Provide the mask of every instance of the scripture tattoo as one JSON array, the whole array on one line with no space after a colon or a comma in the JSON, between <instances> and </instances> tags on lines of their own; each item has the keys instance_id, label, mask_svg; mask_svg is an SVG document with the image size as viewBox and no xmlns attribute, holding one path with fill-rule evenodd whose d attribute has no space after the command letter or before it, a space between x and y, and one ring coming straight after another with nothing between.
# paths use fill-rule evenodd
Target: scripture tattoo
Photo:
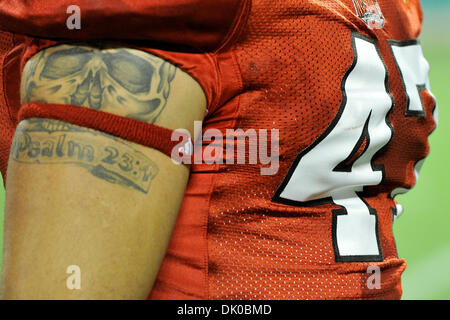
<instances>
[{"instance_id":1,"label":"scripture tattoo","mask_svg":"<svg viewBox=\"0 0 450 320\"><path fill-rule=\"evenodd\" d=\"M43 102L83 106L112 113L153 124L158 118L166 105L170 93L171 83L175 77L177 67L160 58L138 50L121 48L99 48L88 46L80 46L63 45L43 50L29 60L25 68L21 91L23 104L31 102Z\"/></svg>"},{"instance_id":2,"label":"scripture tattoo","mask_svg":"<svg viewBox=\"0 0 450 320\"><path fill-rule=\"evenodd\" d=\"M29 119L20 123L17 129L11 149L11 160L25 164L43 164L47 165L60 164L72 164L86 169L93 175L110 183L132 188L148 194L152 180L158 175L158 168L154 162L142 153L135 149L132 144L116 137L93 130L80 127L56 120L44 119Z\"/></svg>"}]
</instances>

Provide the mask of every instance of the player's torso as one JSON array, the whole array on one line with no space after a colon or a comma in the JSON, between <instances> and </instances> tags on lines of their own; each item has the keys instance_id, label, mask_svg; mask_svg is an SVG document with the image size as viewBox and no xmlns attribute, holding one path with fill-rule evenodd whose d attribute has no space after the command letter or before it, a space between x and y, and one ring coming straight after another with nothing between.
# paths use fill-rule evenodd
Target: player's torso
<instances>
[{"instance_id":1,"label":"player's torso","mask_svg":"<svg viewBox=\"0 0 450 320\"><path fill-rule=\"evenodd\" d=\"M428 153L427 137L434 128L433 112L435 103L428 89L428 67L417 40L421 26L421 9L418 1L400 0L378 1L385 23L383 28L372 29L358 16L378 9L370 5L376 1L282 1L254 0L247 25L233 50L242 83L241 91L206 119L204 130L217 128L225 132L226 128L260 131L278 129L279 137L273 143L279 143L279 169L275 174L261 175L261 168L269 165L247 164L251 156L247 151L246 164L195 165L172 243L153 297L164 297L163 291L172 290L172 297L187 297L179 292L195 287L191 297L260 299L333 298L397 298L401 295L400 278L406 263L398 258L392 231L392 222L399 211L393 199L395 194L414 185L416 180L414 168ZM184 281L173 273L177 258L180 266L190 261L193 280L174 288ZM381 288L367 287L371 267L379 267L381 272ZM196 252L191 254L182 241L187 238L196 243ZM375 27L381 22L369 17L368 23Z\"/></svg>"}]
</instances>

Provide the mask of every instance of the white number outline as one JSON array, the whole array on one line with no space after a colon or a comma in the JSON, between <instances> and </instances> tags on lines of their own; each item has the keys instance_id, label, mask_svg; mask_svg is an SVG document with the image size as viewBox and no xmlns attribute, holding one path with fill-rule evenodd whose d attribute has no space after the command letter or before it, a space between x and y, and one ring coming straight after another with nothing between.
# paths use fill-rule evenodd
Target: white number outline
<instances>
[{"instance_id":1,"label":"white number outline","mask_svg":"<svg viewBox=\"0 0 450 320\"><path fill-rule=\"evenodd\" d=\"M395 53L394 47L399 47L401 48L413 46L421 46L420 40L416 39L415 39L401 41L395 40L387 40L391 49L391 53L394 59L397 70L400 75L407 101L405 116L410 117L417 117L426 118L426 112L421 94L426 90L434 98L434 104L431 111L434 120L436 124L436 126L429 135L431 135L437 127L438 117L438 111L436 99L432 93L430 88L429 81L422 84L416 84L417 92L419 95L422 111L410 110L411 99L408 93L407 87L403 72L400 66L397 55ZM414 173L415 179L414 186L408 189L403 187L397 188L391 191L391 198L394 199L397 195L406 193L414 187L418 180L421 169L426 158L426 157L417 161L414 166ZM395 202L395 208L392 208L393 220L394 221L402 214L403 210L402 206ZM430 68L427 61L425 59L427 69L426 73L428 74ZM424 58L422 53L422 58ZM420 48L421 52L422 48Z\"/></svg>"},{"instance_id":2,"label":"white number outline","mask_svg":"<svg viewBox=\"0 0 450 320\"><path fill-rule=\"evenodd\" d=\"M419 97L420 97L422 111L410 110L411 100L406 83L405 78L396 55L393 48L394 46L399 47L408 47L413 46L420 45L420 42L416 39L411 40L401 41L392 40L388 40L389 45L391 50L391 53L394 59L397 70L399 72L402 82L407 101L405 116L422 117L426 117L425 107L421 98L421 92L428 90L426 83L416 85Z\"/></svg>"},{"instance_id":3,"label":"white number outline","mask_svg":"<svg viewBox=\"0 0 450 320\"><path fill-rule=\"evenodd\" d=\"M336 204L331 196L319 199L307 201L299 201L281 197L281 194L289 182L297 167L303 157L310 152L330 134L340 120L347 103L347 96L345 85L349 76L354 69L358 61L358 54L355 42L355 38L359 38L374 44L379 58L383 65L385 70L385 89L392 102L390 109L386 114L386 123L391 130L392 134L388 142L374 154L370 160L370 164L373 171L381 171L382 175L381 184L385 181L386 174L384 164L374 164L378 154L390 145L394 134L394 128L389 120L389 116L395 106L395 102L389 87L389 71L381 54L377 39L369 38L357 32L352 32L351 37L354 58L352 64L344 75L341 84L342 101L335 117L330 124L319 136L315 141L300 152L296 157L282 182L272 197L273 202L281 203L287 205L299 207L308 207L329 204L340 206L340 209L332 209L332 243L336 262L372 262L383 261L383 256L379 233L378 217L377 210L369 205L363 197L368 186L362 185L362 191L355 192L362 202L368 207L369 213L375 217L375 232L379 255L340 255L337 240L337 217L340 215L347 215L346 207ZM420 44L417 40L399 41L388 40L395 63L402 80L403 89L407 98L407 103L405 115L410 116L425 117L425 110L421 96L422 90L429 90L425 84L421 84L417 85L422 106L424 112L417 112L409 110L410 100L405 81L396 57L391 46L407 46ZM337 166L333 171L351 171L351 166L347 168L343 165L347 160L352 158L365 137L370 142L369 136L364 128L361 136L350 155ZM353 163L367 151L365 149ZM369 114L366 125L370 118ZM397 212L394 208L393 214Z\"/></svg>"}]
</instances>

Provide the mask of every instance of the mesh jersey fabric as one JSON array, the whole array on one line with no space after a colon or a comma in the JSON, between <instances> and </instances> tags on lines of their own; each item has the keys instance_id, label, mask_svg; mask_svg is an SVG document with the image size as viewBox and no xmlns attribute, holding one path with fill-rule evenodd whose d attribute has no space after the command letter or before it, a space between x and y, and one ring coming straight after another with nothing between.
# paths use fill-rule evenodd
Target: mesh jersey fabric
<instances>
[{"instance_id":1,"label":"mesh jersey fabric","mask_svg":"<svg viewBox=\"0 0 450 320\"><path fill-rule=\"evenodd\" d=\"M280 1L254 0L246 29L231 50L239 73L235 81L237 94L222 105L205 120L204 129L219 128L224 132L226 128L261 129L280 128L280 170L276 176L261 176L259 165L195 165L168 253L161 269L158 280L150 297L156 299L395 299L401 298L401 275L407 264L398 257L392 230L393 213L396 206L389 193L397 187L411 188L415 184L414 165L428 154L427 137L435 126L432 116L434 101L429 93L422 94L427 117L405 117L406 98L402 81L387 41L416 39L420 33L422 14L419 1L380 1L386 24L382 30L372 30L356 15L352 1ZM365 188L364 200L377 211L379 238L383 256L381 262L335 262L331 232L333 211L340 207L332 203L310 207L295 207L270 201L296 156L315 141L335 118L342 100L341 83L353 60L352 31L377 40L382 58L389 73L389 86L395 105L388 118L394 129L392 140L374 159L375 164L385 164L385 179L380 185ZM366 285L370 275L367 271L370 265L379 267L382 275L380 289L372 290ZM222 85L229 82L230 76L225 76L220 68Z\"/></svg>"},{"instance_id":2,"label":"mesh jersey fabric","mask_svg":"<svg viewBox=\"0 0 450 320\"><path fill-rule=\"evenodd\" d=\"M40 102L35 102L22 105L19 110L17 122L24 120L34 118L44 118L68 122L81 127L94 128L99 131L113 135L120 138L134 142L147 147L155 149L171 158L174 150L185 142L192 144L189 136L180 132L177 133L179 140L172 141L173 130L133 119L120 116L102 111L73 105L44 103ZM190 157L182 152L179 156Z\"/></svg>"},{"instance_id":3,"label":"mesh jersey fabric","mask_svg":"<svg viewBox=\"0 0 450 320\"><path fill-rule=\"evenodd\" d=\"M0 105L2 109L0 113L0 130L2 133L0 136L0 143L2 147L0 151L0 158L4 161L1 161L1 165L0 169L2 173L6 171L6 159L8 159L9 153L9 148L5 147L11 144L12 134L14 130L14 126L9 116L8 110L5 109L6 104L5 99L4 90L2 85L0 85ZM3 66L5 58L6 53L13 47L11 34L0 32L0 65ZM0 68L0 80L3 85L3 69L3 68Z\"/></svg>"},{"instance_id":4,"label":"mesh jersey fabric","mask_svg":"<svg viewBox=\"0 0 450 320\"><path fill-rule=\"evenodd\" d=\"M243 15L248 11L250 1L244 0L217 0L213 1L197 0L169 0L147 1L123 0L111 0L94 3L89 0L80 0L75 2L68 0L49 1L37 0L19 0L7 5L0 6L0 29L12 32L47 38L73 40L88 40L107 39L157 41L168 45L185 46L211 50L225 44L234 33L234 29ZM74 4L80 12L82 24L79 29L74 30L65 26L70 13L75 13Z\"/></svg>"},{"instance_id":5,"label":"mesh jersey fabric","mask_svg":"<svg viewBox=\"0 0 450 320\"><path fill-rule=\"evenodd\" d=\"M428 154L427 137L435 127L432 113L435 103L429 91L421 92L426 117L405 117L407 98L401 75L396 65L388 40L406 41L417 38L420 32L422 14L419 1L413 0L406 2L394 0L379 2L387 23L382 30L372 30L357 16L352 0L334 1L280 1L254 0L247 21L242 20L242 32L227 46L215 51L197 53L140 48L170 61L188 72L201 84L208 98L208 114L203 125L203 131L213 128L224 131L229 128L256 129L279 128L280 166L277 175L261 176L261 165L192 164L190 179L169 248L157 279L149 298L154 299L368 299L373 298L396 299L401 297L400 277L406 265L404 260L398 258L392 231L393 213L396 207L390 193L397 188L410 188L415 184L414 165ZM389 75L388 87L395 105L387 117L394 130L391 142L373 157L374 164L385 164L385 176L381 184L364 188L363 200L375 210L378 220L377 228L383 261L353 262L336 262L332 234L333 211L341 207L331 202L314 206L293 206L271 201L298 154L317 140L335 118L343 99L342 82L354 59L352 36L355 32L375 40ZM35 52L58 42L31 38L12 44L12 34L3 33L1 48L5 48L0 60L20 55L22 63ZM11 137L20 105L16 100L10 98L10 102L1 101L2 136ZM369 265L378 266L382 273L380 289L370 290L367 286ZM5 172L9 138L1 141L1 169ZM9 82L10 90L3 95L8 99L18 79L16 69L16 77ZM3 85L5 85L5 63L3 63Z\"/></svg>"},{"instance_id":6,"label":"mesh jersey fabric","mask_svg":"<svg viewBox=\"0 0 450 320\"><path fill-rule=\"evenodd\" d=\"M21 58L24 48L21 44L24 38L23 37L6 32L0 30L0 146L0 169L5 183L6 179L7 164L9 156L9 152L17 122L17 109L20 105L19 90L20 84L20 64ZM13 106L16 108L11 108Z\"/></svg>"}]
</instances>

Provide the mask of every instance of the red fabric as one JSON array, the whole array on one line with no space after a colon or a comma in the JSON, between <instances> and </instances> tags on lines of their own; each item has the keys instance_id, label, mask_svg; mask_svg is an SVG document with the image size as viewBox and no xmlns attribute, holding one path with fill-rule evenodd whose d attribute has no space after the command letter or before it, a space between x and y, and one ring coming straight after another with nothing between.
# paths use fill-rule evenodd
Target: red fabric
<instances>
[{"instance_id":1,"label":"red fabric","mask_svg":"<svg viewBox=\"0 0 450 320\"><path fill-rule=\"evenodd\" d=\"M9 152L13 137L15 128L17 124L17 111L20 106L20 71L20 65L23 53L25 49L24 42L25 37L5 32L0 31L0 147L0 168L5 184L7 172L7 163L9 156Z\"/></svg>"},{"instance_id":2,"label":"red fabric","mask_svg":"<svg viewBox=\"0 0 450 320\"><path fill-rule=\"evenodd\" d=\"M226 129L267 129L276 128L280 130L280 168L275 176L261 176L260 165L194 164L189 182L167 253L154 287L149 297L153 299L397 299L401 297L401 275L407 264L398 256L392 229L392 210L395 205L389 193L399 187L409 188L415 183L414 164L428 154L427 137L434 127L432 112L434 101L427 91L423 93L426 118L405 117L407 98L387 40L405 40L417 38L420 32L422 15L419 0L397 1L391 0L379 1L387 23L383 30L370 30L356 14L352 0L289 0L283 1L253 0L248 22L240 37L234 36L229 45L218 51L205 54L181 53L177 50L156 50L150 46L141 49L163 57L185 70L201 84L208 97L209 113L204 123L204 130L216 128L225 134ZM389 146L374 156L374 165L385 165L385 178L380 185L365 188L364 200L377 211L379 233L383 256L383 262L335 262L331 235L333 210L341 207L331 203L310 207L297 207L272 202L271 198L300 151L308 147L324 132L336 115L342 101L342 80L352 64L354 56L351 40L352 31L377 40L381 56L389 73L388 86L395 103L388 119L395 131ZM14 62L8 69L4 62L2 86L6 88L6 104L0 96L2 119L10 119L8 125L1 128L1 136L12 136L20 105L16 98L20 71ZM369 290L366 285L368 265L379 266L382 272L380 290ZM25 46L29 55L22 55L23 62L38 50L59 42L32 38ZM11 57L12 52L20 52L19 45L6 36L0 57ZM8 139L1 141L0 163L6 168L8 143ZM35 22L21 21L26 25Z\"/></svg>"},{"instance_id":3,"label":"red fabric","mask_svg":"<svg viewBox=\"0 0 450 320\"><path fill-rule=\"evenodd\" d=\"M31 118L46 118L64 121L76 125L87 128L91 128L133 142L155 149L171 157L173 148L180 142L171 140L172 130L161 127L155 125L105 112L78 106L40 103L30 103L21 107L18 116L18 122Z\"/></svg>"},{"instance_id":4,"label":"red fabric","mask_svg":"<svg viewBox=\"0 0 450 320\"><path fill-rule=\"evenodd\" d=\"M154 41L171 44L193 47L208 50L214 50L225 44L235 32L241 18L248 12L250 0L163 0L152 1L120 0L97 1L85 0L61 0L57 1L37 0L16 0L0 6L0 29L12 32L55 39L87 40L108 39L118 39ZM65 24L69 16L66 9L72 5L77 5L81 10L81 30L69 30Z\"/></svg>"},{"instance_id":5,"label":"red fabric","mask_svg":"<svg viewBox=\"0 0 450 320\"><path fill-rule=\"evenodd\" d=\"M14 46L13 35L9 33L1 32L0 30L0 146L1 144L0 153L0 168L4 182L6 178L7 160L9 157L10 146L12 142L12 138L14 133L15 123L10 116L10 111L6 103L6 96L4 87L5 81L5 74L3 65L4 65L8 54Z\"/></svg>"},{"instance_id":6,"label":"red fabric","mask_svg":"<svg viewBox=\"0 0 450 320\"><path fill-rule=\"evenodd\" d=\"M280 169L275 176L262 176L259 170L262 165L193 165L191 177L167 254L150 297L152 299L399 299L402 293L401 277L407 263L398 256L392 229L394 202L389 193L397 187L411 187L415 181L413 165L428 154L427 138L434 127L432 112L434 102L428 92L424 101L427 118L405 117L406 101L403 85L386 39L404 40L417 38L420 31L422 14L418 0L398 1L378 1L386 18L386 27L381 30L370 30L356 14L352 0L306 1L288 1L254 0L247 28L232 48L234 58L219 66L221 83L242 83L242 88L235 86L234 96L223 102L204 124L204 130L215 128L224 132L229 128L256 129L280 128ZM326 129L335 117L342 101L342 80L352 64L354 56L351 40L351 32L357 32L378 41L381 55L389 72L389 88L396 103L388 118L394 129L394 135L390 144L374 157L374 163L385 165L386 178L379 186L365 188L364 200L377 210L379 235L383 256L383 262L336 262L333 251L332 234L333 210L341 208L333 203L310 207L296 207L272 202L271 198L299 153L313 143ZM368 266L378 266L381 271L381 288L374 290L367 289Z\"/></svg>"}]
</instances>

